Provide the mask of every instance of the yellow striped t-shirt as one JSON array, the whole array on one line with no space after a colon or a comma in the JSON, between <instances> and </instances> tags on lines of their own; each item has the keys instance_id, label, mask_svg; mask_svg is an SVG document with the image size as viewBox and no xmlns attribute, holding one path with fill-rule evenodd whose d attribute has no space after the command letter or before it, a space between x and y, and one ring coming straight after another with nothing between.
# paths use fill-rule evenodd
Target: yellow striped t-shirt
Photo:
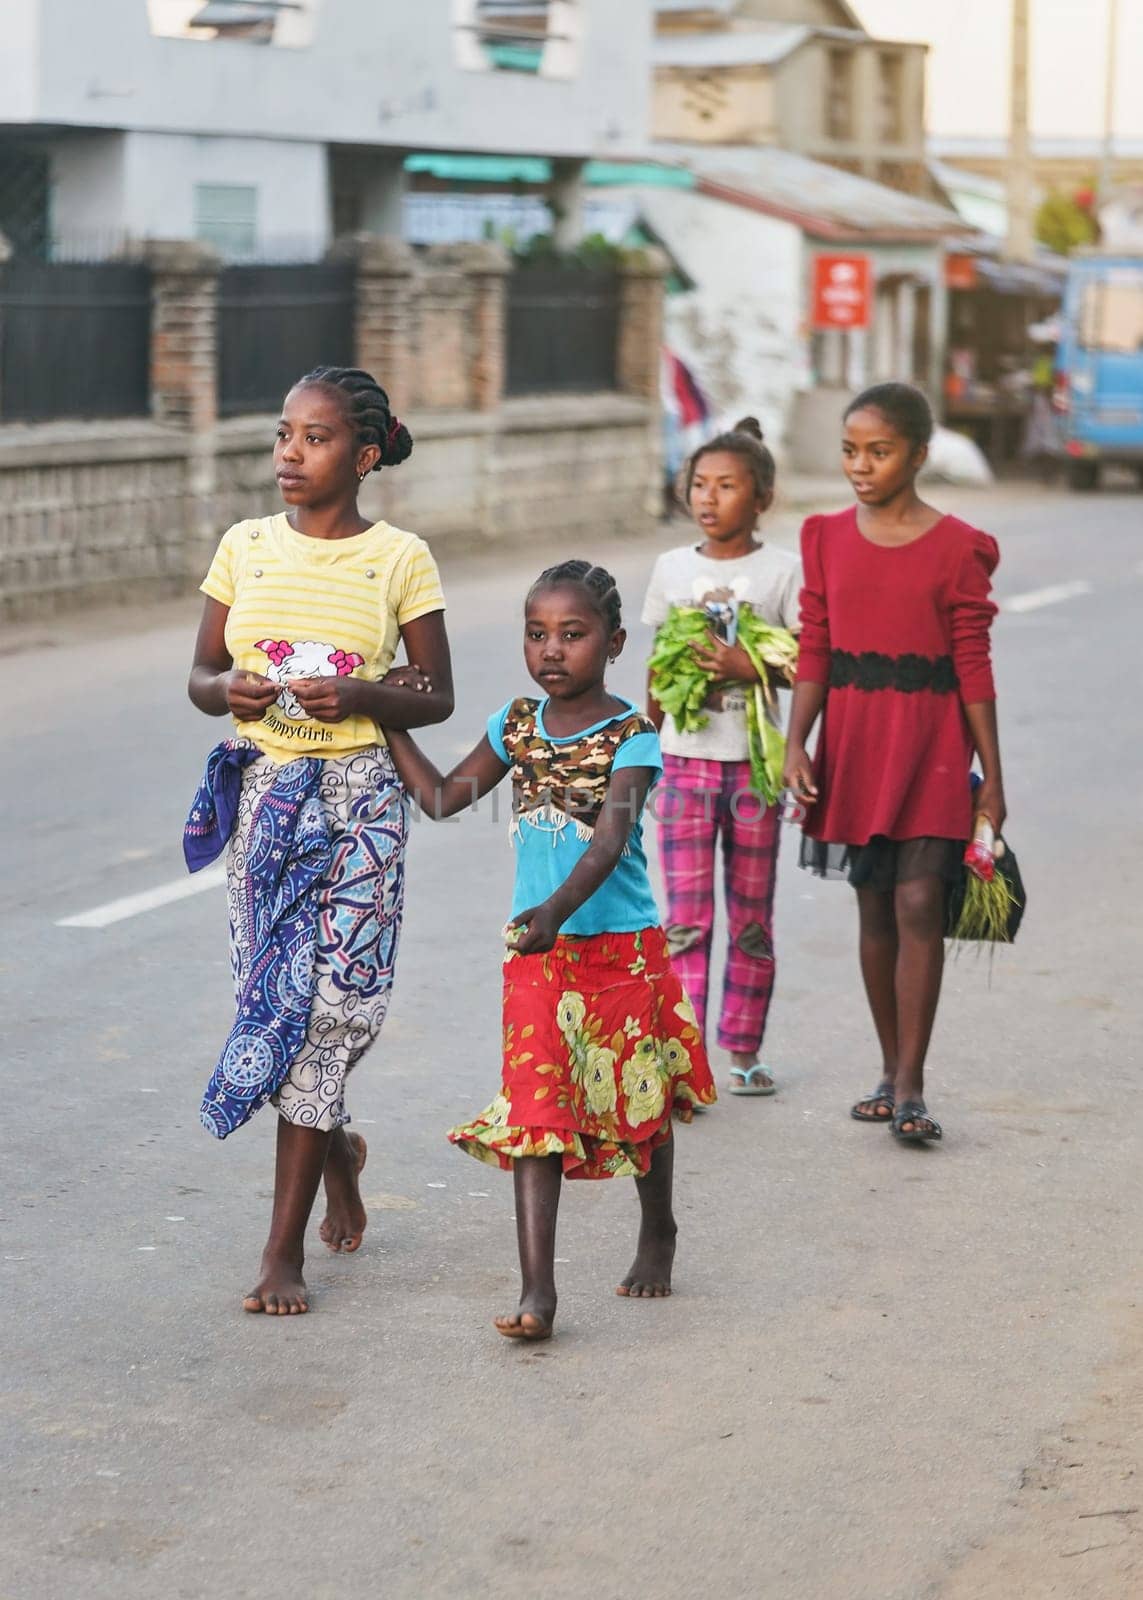
<instances>
[{"instance_id":1,"label":"yellow striped t-shirt","mask_svg":"<svg viewBox=\"0 0 1143 1600\"><path fill-rule=\"evenodd\" d=\"M282 684L282 692L260 721L237 724L238 734L253 741L275 761L284 762L299 756L339 757L384 741L376 724L364 715L331 724L308 719L287 686L290 678L350 673L373 681L382 678L393 663L402 625L445 606L437 566L423 539L382 522L349 539L325 540L301 535L281 513L234 524L223 537L200 590L229 608L225 631L226 645L236 668L261 673Z\"/></svg>"}]
</instances>

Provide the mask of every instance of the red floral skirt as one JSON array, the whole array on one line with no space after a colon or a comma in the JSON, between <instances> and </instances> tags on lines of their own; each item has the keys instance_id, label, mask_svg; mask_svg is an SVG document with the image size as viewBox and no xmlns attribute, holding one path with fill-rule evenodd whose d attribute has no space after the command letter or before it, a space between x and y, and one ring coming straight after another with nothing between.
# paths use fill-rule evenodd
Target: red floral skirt
<instances>
[{"instance_id":1,"label":"red floral skirt","mask_svg":"<svg viewBox=\"0 0 1143 1600\"><path fill-rule=\"evenodd\" d=\"M566 1178L645 1176L654 1149L669 1138L672 1110L714 1103L716 1092L694 1012L670 963L665 935L660 927L632 933L607 933L584 937L560 936L551 952L527 956L508 950L504 966L502 1087L494 1102L472 1121L449 1132L449 1139L473 1156L508 1170L517 1158L561 1155Z\"/></svg>"}]
</instances>

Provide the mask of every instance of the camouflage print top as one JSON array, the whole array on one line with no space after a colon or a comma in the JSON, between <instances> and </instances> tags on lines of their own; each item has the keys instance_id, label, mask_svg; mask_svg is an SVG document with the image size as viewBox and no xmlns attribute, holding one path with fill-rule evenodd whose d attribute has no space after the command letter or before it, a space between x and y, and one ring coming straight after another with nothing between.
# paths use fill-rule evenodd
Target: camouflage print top
<instances>
[{"instance_id":1,"label":"camouflage print top","mask_svg":"<svg viewBox=\"0 0 1143 1600\"><path fill-rule=\"evenodd\" d=\"M501 738L511 763L514 825L521 819L558 827L572 821L580 838L589 837L605 801L616 755L635 736L657 733L652 722L635 708L572 738L555 740L545 734L538 716L540 702L531 698L518 698L506 709Z\"/></svg>"},{"instance_id":2,"label":"camouflage print top","mask_svg":"<svg viewBox=\"0 0 1143 1600\"><path fill-rule=\"evenodd\" d=\"M616 714L569 738L551 738L543 727L546 702L522 697L503 706L488 719L488 741L511 771L513 802L511 830L516 866L511 916L515 918L546 901L561 888L590 847L613 773L625 766L650 769L658 777L663 767L657 731L635 705L625 700ZM648 877L641 818L635 817L618 862L601 885L561 925L562 936L587 937L605 933L635 931L659 925L660 915Z\"/></svg>"}]
</instances>

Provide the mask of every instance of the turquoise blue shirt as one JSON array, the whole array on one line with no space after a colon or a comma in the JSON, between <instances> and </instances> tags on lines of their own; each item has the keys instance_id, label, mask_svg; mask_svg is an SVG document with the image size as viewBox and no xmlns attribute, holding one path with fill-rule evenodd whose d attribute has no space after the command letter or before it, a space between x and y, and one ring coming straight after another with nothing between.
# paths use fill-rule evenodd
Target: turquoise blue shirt
<instances>
[{"instance_id":1,"label":"turquoise blue shirt","mask_svg":"<svg viewBox=\"0 0 1143 1600\"><path fill-rule=\"evenodd\" d=\"M660 776L662 761L657 732L631 701L624 701L624 709L573 735L554 738L544 727L545 700L516 699L489 717L487 732L492 749L512 770L513 792L512 835L517 859L511 917L548 899L566 880L591 843L593 822L604 800L612 771L625 767L647 767ZM649 882L640 815L632 827L624 853L608 878L561 927L562 934L586 936L606 932L632 932L659 925L660 915Z\"/></svg>"}]
</instances>

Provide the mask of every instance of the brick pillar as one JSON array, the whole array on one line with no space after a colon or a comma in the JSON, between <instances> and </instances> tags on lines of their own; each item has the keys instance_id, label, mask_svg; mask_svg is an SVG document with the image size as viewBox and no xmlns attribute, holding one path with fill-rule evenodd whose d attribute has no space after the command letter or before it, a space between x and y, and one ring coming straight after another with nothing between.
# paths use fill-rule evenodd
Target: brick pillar
<instances>
[{"instance_id":1,"label":"brick pillar","mask_svg":"<svg viewBox=\"0 0 1143 1600\"><path fill-rule=\"evenodd\" d=\"M670 264L664 252L652 246L624 254L620 267L620 303L616 366L619 391L647 402L645 511L650 518L659 516L663 495L662 468L662 434L660 392L660 369L663 334L664 283Z\"/></svg>"},{"instance_id":2,"label":"brick pillar","mask_svg":"<svg viewBox=\"0 0 1143 1600\"><path fill-rule=\"evenodd\" d=\"M663 337L663 312L664 282L670 264L664 252L654 246L626 253L620 265L620 305L617 354L617 379L620 392L658 403L660 389L660 362Z\"/></svg>"},{"instance_id":3,"label":"brick pillar","mask_svg":"<svg viewBox=\"0 0 1143 1600\"><path fill-rule=\"evenodd\" d=\"M471 310L467 348L467 389L471 406L478 411L494 411L503 400L505 379L506 289L508 275L512 269L509 255L501 245L491 242L474 242L447 247L449 264L467 277Z\"/></svg>"},{"instance_id":4,"label":"brick pillar","mask_svg":"<svg viewBox=\"0 0 1143 1600\"><path fill-rule=\"evenodd\" d=\"M152 269L151 410L156 420L190 430L193 437L211 433L217 423L217 304L220 257L211 247L195 241L149 241L144 248L144 258Z\"/></svg>"},{"instance_id":5,"label":"brick pillar","mask_svg":"<svg viewBox=\"0 0 1143 1600\"><path fill-rule=\"evenodd\" d=\"M416 289L418 263L411 246L398 239L368 235L352 235L334 242L331 258L354 261L357 270L355 338L355 364L372 374L390 394L396 407L408 410L419 399L416 364L418 311Z\"/></svg>"}]
</instances>

